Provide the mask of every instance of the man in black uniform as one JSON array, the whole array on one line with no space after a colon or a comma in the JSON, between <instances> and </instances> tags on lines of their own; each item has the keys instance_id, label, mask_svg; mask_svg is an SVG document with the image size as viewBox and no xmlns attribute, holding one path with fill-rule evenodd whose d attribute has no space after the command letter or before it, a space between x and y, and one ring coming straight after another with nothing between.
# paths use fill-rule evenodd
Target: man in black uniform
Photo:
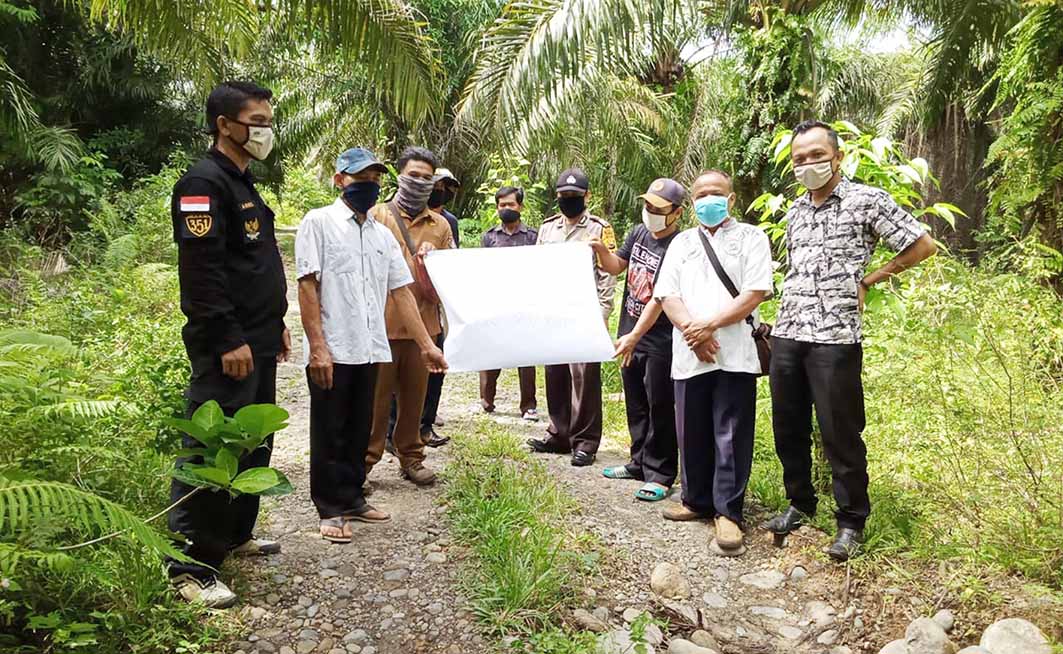
<instances>
[{"instance_id":1,"label":"man in black uniform","mask_svg":"<svg viewBox=\"0 0 1063 654\"><path fill-rule=\"evenodd\" d=\"M290 338L283 321L287 308L285 275L274 232L274 213L262 200L247 169L251 159L265 160L273 146L271 91L248 82L225 82L210 92L206 105L208 131L214 135L213 148L176 183L172 197L171 212L178 251L181 309L188 319L182 335L193 372L186 396L188 416L207 400L216 400L228 416L248 404L275 402L276 365L290 354ZM183 551L203 565L170 561L169 576L183 598L217 608L233 605L237 597L215 576L227 554L249 555L278 553L280 544L253 538L260 498L246 494L233 499L226 493L203 490L170 511L169 528L189 539ZM241 460L240 469L269 465L272 434L264 445ZM175 502L193 491L192 487L174 479L170 499ZM186 435L184 447L198 447L198 443Z\"/></svg>"}]
</instances>

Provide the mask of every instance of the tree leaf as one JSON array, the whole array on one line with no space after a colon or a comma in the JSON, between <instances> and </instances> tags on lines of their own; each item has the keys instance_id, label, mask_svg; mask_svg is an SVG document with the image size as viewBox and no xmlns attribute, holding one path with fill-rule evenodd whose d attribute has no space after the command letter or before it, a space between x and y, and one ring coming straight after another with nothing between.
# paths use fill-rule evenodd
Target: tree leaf
<instances>
[{"instance_id":1,"label":"tree leaf","mask_svg":"<svg viewBox=\"0 0 1063 654\"><path fill-rule=\"evenodd\" d=\"M290 484L280 472L272 468L264 467L256 467L244 471L232 480L231 489L244 494L260 494L282 483Z\"/></svg>"},{"instance_id":2,"label":"tree leaf","mask_svg":"<svg viewBox=\"0 0 1063 654\"><path fill-rule=\"evenodd\" d=\"M225 471L228 477L227 481L231 480L237 475L239 468L239 462L237 457L227 447L222 447L218 452L215 458L215 466L220 469Z\"/></svg>"},{"instance_id":3,"label":"tree leaf","mask_svg":"<svg viewBox=\"0 0 1063 654\"><path fill-rule=\"evenodd\" d=\"M234 417L241 427L247 434L263 438L287 426L286 421L289 416L287 411L273 404L253 404L242 408L236 412Z\"/></svg>"},{"instance_id":4,"label":"tree leaf","mask_svg":"<svg viewBox=\"0 0 1063 654\"><path fill-rule=\"evenodd\" d=\"M196 440L209 447L215 446L220 442L217 436L204 430L200 425L190 420L182 418L166 418L165 423L191 436Z\"/></svg>"},{"instance_id":5,"label":"tree leaf","mask_svg":"<svg viewBox=\"0 0 1063 654\"><path fill-rule=\"evenodd\" d=\"M215 435L225 421L224 413L218 403L214 400L210 400L199 407L194 413L191 420L211 435Z\"/></svg>"}]
</instances>

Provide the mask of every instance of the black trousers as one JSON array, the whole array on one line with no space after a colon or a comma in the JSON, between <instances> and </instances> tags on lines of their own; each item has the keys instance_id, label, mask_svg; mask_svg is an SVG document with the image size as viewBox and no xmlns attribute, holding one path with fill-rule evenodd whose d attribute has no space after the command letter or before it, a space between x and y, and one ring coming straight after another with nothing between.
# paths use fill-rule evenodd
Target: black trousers
<instances>
[{"instance_id":1,"label":"black trousers","mask_svg":"<svg viewBox=\"0 0 1063 654\"><path fill-rule=\"evenodd\" d=\"M639 479L669 487L673 484L677 475L678 459L674 387L670 376L671 364L671 355L652 355L637 351L632 356L630 366L620 369L624 389L626 414L631 441L630 453L631 461L626 467L633 476Z\"/></svg>"},{"instance_id":2,"label":"black trousers","mask_svg":"<svg viewBox=\"0 0 1063 654\"><path fill-rule=\"evenodd\" d=\"M437 418L443 383L445 377L445 373L429 373L428 382L425 402L422 414L420 431L422 435L430 433ZM442 348L444 340L444 336L441 332L436 339L436 345Z\"/></svg>"},{"instance_id":3,"label":"black trousers","mask_svg":"<svg viewBox=\"0 0 1063 654\"><path fill-rule=\"evenodd\" d=\"M307 374L310 393L310 485L311 497L321 518L353 515L365 506L363 487L366 478L365 460L372 424L377 365L373 364L355 365L333 364L333 388L327 391L314 383Z\"/></svg>"},{"instance_id":4,"label":"black trousers","mask_svg":"<svg viewBox=\"0 0 1063 654\"><path fill-rule=\"evenodd\" d=\"M186 573L205 579L215 576L230 549L251 539L259 510L259 495L241 495L233 499L227 492L204 489L169 512L169 529L184 536L189 541L180 547L188 555L202 564L169 561L170 577ZM192 376L189 389L186 416L190 417L200 405L211 399L217 400L226 415L231 416L239 409L250 404L276 402L276 361L274 357L255 358L253 373L240 382L222 374L220 356L192 357ZM240 460L240 470L269 465L273 441L271 434L261 446ZM177 502L196 488L174 479L171 484L171 502ZM186 435L181 439L185 448L202 447L199 442ZM197 459L179 459L178 463L191 460L199 463Z\"/></svg>"},{"instance_id":5,"label":"black trousers","mask_svg":"<svg viewBox=\"0 0 1063 654\"><path fill-rule=\"evenodd\" d=\"M718 370L675 382L677 428L682 467L682 503L695 511L708 515L723 515L738 523L742 523L744 499L752 467L756 406L756 376L748 373L737 373Z\"/></svg>"},{"instance_id":6,"label":"black trousers","mask_svg":"<svg viewBox=\"0 0 1063 654\"><path fill-rule=\"evenodd\" d=\"M862 382L862 346L858 344L828 345L773 338L770 382L772 397L775 446L784 470L784 483L788 499L794 507L810 515L816 511L817 499L812 481L812 460L811 456L812 410L814 406L822 438L823 448L832 469L833 491L838 507L836 518L839 527L862 529L870 512L866 447L861 435L866 423Z\"/></svg>"},{"instance_id":7,"label":"black trousers","mask_svg":"<svg viewBox=\"0 0 1063 654\"><path fill-rule=\"evenodd\" d=\"M547 429L550 440L564 448L596 454L600 444L603 423L601 373L601 363L580 363L545 366L546 394L550 423Z\"/></svg>"}]
</instances>

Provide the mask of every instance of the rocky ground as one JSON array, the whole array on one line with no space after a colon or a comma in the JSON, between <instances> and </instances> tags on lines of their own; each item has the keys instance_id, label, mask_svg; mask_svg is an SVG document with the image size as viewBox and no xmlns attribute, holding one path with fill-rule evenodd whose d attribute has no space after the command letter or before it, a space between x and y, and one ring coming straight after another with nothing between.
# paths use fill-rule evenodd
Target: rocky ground
<instances>
[{"instance_id":1,"label":"rocky ground","mask_svg":"<svg viewBox=\"0 0 1063 654\"><path fill-rule=\"evenodd\" d=\"M748 552L739 558L723 558L710 553L711 526L704 523L671 523L659 515L678 495L653 505L632 498L639 482L606 480L600 469L627 460L621 444L605 443L596 466L574 469L566 457L542 455L542 460L582 508L572 523L596 535L602 549L601 572L583 592L582 607L564 618L572 624L601 633L601 654L630 653L630 626L643 611L668 621L667 633L652 626L645 632L650 649L678 654L873 653L897 638L889 654L955 654L945 630L955 629L948 613L909 627L911 619L938 610L896 588L864 587L820 552L828 536L807 528L792 536L786 548L775 548L767 534L753 528L747 537ZM277 436L273 464L287 473L296 490L290 496L266 499L259 535L282 541L282 554L236 564L235 588L243 600L238 612L244 632L228 651L249 654L344 654L472 654L497 650L497 645L482 638L462 599L460 577L464 553L449 537L439 486L422 490L399 478L396 460L388 454L372 473L376 491L369 501L394 516L387 525L358 525L350 545L329 544L319 537L316 513L309 498L308 459L308 395L302 366L298 306L293 296L288 324L296 335L294 361L279 368L279 403L291 412L290 426ZM497 420L522 438L542 435L545 424L521 421L516 409L516 374L507 370L500 380L498 411L488 418L479 411L476 375L449 375L444 389L441 433L457 432L482 419ZM440 471L447 465L447 447L429 451L428 465ZM989 649L971 654L1041 654L1038 649ZM755 526L762 517L754 507L748 521ZM913 629L929 635L906 642Z\"/></svg>"}]
</instances>

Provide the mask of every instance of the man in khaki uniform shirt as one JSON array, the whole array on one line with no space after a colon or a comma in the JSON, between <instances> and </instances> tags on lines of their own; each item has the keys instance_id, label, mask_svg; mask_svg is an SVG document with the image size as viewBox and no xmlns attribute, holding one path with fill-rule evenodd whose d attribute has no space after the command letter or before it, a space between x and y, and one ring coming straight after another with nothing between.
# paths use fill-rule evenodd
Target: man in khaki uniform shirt
<instances>
[{"instance_id":1,"label":"man in khaki uniform shirt","mask_svg":"<svg viewBox=\"0 0 1063 654\"><path fill-rule=\"evenodd\" d=\"M397 415L393 438L403 477L419 485L429 485L435 482L435 473L424 466L424 444L420 437L420 421L427 389L428 371L420 360L420 352L411 332L399 321L397 308L389 299L385 308L385 322L392 355L392 363L380 364L375 393L372 431L366 457L366 474L383 456L388 426L392 394L397 399ZM435 166L434 155L427 149L410 147L405 150L398 160L399 189L393 201L373 207L368 215L390 229L398 242L412 273L416 268L415 255L422 255L433 249L448 249L454 247L450 226L443 217L427 208L427 201L434 185L433 177ZM434 338L442 331L438 303L427 300L416 282L413 287L421 317L428 335ZM406 235L397 221L397 215L404 223Z\"/></svg>"},{"instance_id":2,"label":"man in khaki uniform shirt","mask_svg":"<svg viewBox=\"0 0 1063 654\"><path fill-rule=\"evenodd\" d=\"M545 366L546 395L550 422L545 440L531 439L527 442L535 452L572 453L572 466L585 466L593 464L602 434L602 396L600 363L578 363ZM572 168L561 173L556 185L560 213L545 220L539 230L537 244L600 241L613 251L616 245L612 227L608 222L589 213L585 207L590 185L586 176L580 169ZM603 318L607 321L613 307L616 277L602 270L596 258L590 262L593 267Z\"/></svg>"}]
</instances>

